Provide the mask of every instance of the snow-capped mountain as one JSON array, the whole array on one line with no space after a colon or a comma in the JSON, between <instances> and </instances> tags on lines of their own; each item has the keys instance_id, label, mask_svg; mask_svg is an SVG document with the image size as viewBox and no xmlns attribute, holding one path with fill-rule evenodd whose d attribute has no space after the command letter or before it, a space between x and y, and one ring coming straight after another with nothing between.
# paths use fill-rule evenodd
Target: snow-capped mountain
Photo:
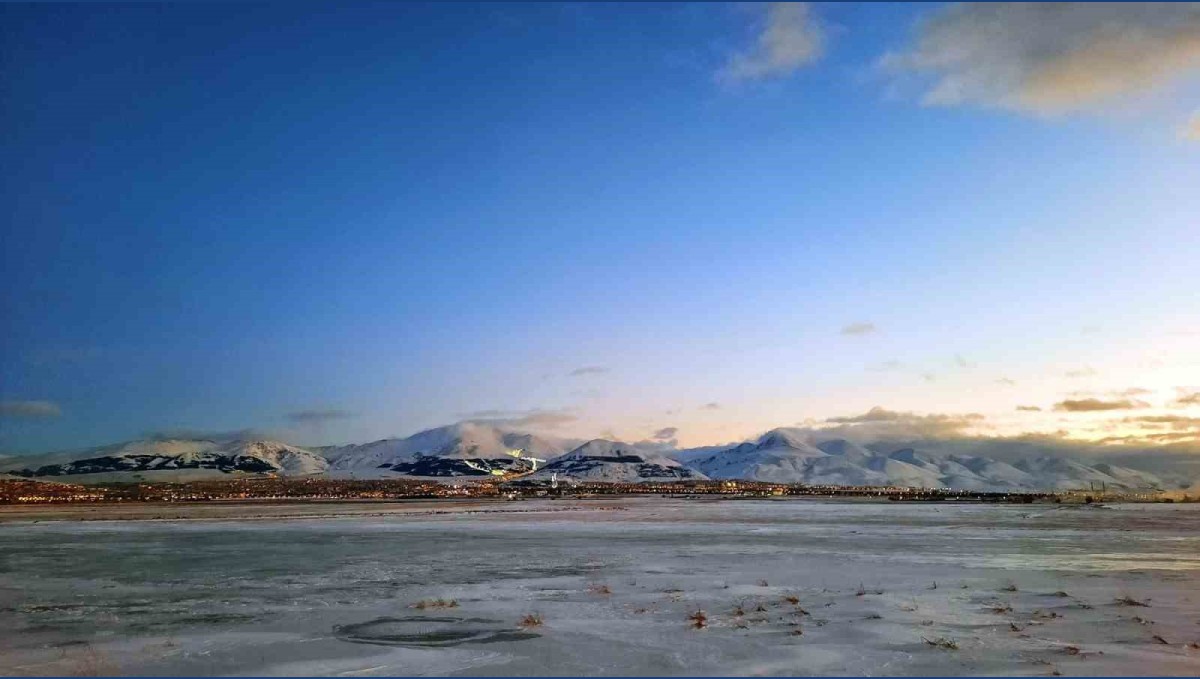
<instances>
[{"instance_id":1,"label":"snow-capped mountain","mask_svg":"<svg viewBox=\"0 0 1200 679\"><path fill-rule=\"evenodd\" d=\"M811 430L780 428L768 432L754 441L714 448L668 451L600 439L584 443L478 422L465 422L423 431L406 438L387 439L359 445L302 448L275 441L146 440L44 455L0 457L0 476L85 483L121 481L182 481L243 475L321 475L334 478L489 478L492 470L529 470L529 462L508 455L511 450L546 461L530 479L549 479L554 472L564 479L622 482L704 479L738 479L816 485L942 487L970 490L1071 490L1103 485L1109 488L1179 490L1197 482L1194 474L1153 473L1092 459L1051 454L1035 446L993 453L986 438L953 444L944 441L859 443L845 439L823 439Z\"/></svg>"},{"instance_id":2,"label":"snow-capped mountain","mask_svg":"<svg viewBox=\"0 0 1200 679\"><path fill-rule=\"evenodd\" d=\"M1105 463L1090 464L1064 457L1034 457L1011 463L975 455L940 454L908 447L889 451L886 444L861 445L841 438L814 442L794 430L776 429L765 434L755 442L747 442L695 460L690 464L712 478L820 485L857 485L929 487L945 487L969 490L1062 490L1088 488L1092 484L1131 489L1167 488L1169 484L1153 474Z\"/></svg>"},{"instance_id":3,"label":"snow-capped mountain","mask_svg":"<svg viewBox=\"0 0 1200 679\"><path fill-rule=\"evenodd\" d=\"M462 422L420 432L406 438L386 439L366 444L331 447L320 449L329 461L333 475L344 477L390 477L398 475L439 477L458 476L488 476L487 471L480 471L477 467L504 469L519 467L525 464L510 456L507 451L520 449L532 457L549 460L562 454L572 446L572 441L516 431L493 425L471 422Z\"/></svg>"},{"instance_id":4,"label":"snow-capped mountain","mask_svg":"<svg viewBox=\"0 0 1200 679\"><path fill-rule=\"evenodd\" d=\"M562 478L586 481L627 483L649 481L697 480L707 478L702 474L660 453L648 452L628 444L599 439L595 439L556 459L529 477L533 479L548 479L556 474Z\"/></svg>"},{"instance_id":5,"label":"snow-capped mountain","mask_svg":"<svg viewBox=\"0 0 1200 679\"><path fill-rule=\"evenodd\" d=\"M16 476L35 479L69 477L71 481L83 482L144 479L179 480L220 477L230 473L287 475L292 476L319 474L328 469L328 462L320 455L305 449L274 441L142 440L94 448L37 456L13 457L0 460L0 471Z\"/></svg>"}]
</instances>

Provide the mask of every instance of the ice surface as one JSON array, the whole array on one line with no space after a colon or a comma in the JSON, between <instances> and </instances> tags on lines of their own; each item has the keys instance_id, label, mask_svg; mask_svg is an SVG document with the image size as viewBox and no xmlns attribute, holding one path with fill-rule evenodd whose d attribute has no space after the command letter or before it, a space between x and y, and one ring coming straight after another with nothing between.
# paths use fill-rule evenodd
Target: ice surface
<instances>
[{"instance_id":1,"label":"ice surface","mask_svg":"<svg viewBox=\"0 0 1200 679\"><path fill-rule=\"evenodd\" d=\"M906 675L1017 674L1200 674L1200 591L1200 505L1135 505L1095 508L805 501L693 501L640 498L592 502L544 501L488 505L494 513L397 514L320 520L0 523L0 674L307 675L443 675L836 674ZM699 610L706 615L703 629L688 619ZM542 624L521 624L531 614Z\"/></svg>"}]
</instances>

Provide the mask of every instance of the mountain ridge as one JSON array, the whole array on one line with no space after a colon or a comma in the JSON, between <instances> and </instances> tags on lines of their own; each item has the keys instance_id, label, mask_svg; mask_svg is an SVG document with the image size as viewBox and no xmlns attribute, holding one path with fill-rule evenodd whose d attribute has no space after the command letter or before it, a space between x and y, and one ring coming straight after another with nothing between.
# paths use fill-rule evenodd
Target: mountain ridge
<instances>
[{"instance_id":1,"label":"mountain ridge","mask_svg":"<svg viewBox=\"0 0 1200 679\"><path fill-rule=\"evenodd\" d=\"M388 438L362 444L305 448L271 440L233 440L151 439L41 455L0 458L0 473L20 478L61 479L84 483L118 480L187 480L244 475L317 476L329 478L489 478L492 470L528 471L532 464L508 454L515 449L540 460L531 479L547 479L557 473L561 479L626 482L696 479L734 479L815 485L944 487L966 490L1070 490L1101 486L1130 489L1176 489L1199 483L1197 479L1162 475L1101 460L1035 454L1004 460L979 454L959 453L942 442L860 443L843 438L821 438L794 428L777 428L744 443L679 450L600 439L582 442L488 423L462 422L421 431L406 438ZM982 447L962 446L973 453Z\"/></svg>"}]
</instances>

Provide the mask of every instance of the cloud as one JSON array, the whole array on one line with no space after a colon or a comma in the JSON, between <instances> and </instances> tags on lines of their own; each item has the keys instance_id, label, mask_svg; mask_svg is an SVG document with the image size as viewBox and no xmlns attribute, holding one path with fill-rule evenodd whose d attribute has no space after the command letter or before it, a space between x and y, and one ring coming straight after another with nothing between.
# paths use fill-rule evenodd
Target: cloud
<instances>
[{"instance_id":1,"label":"cloud","mask_svg":"<svg viewBox=\"0 0 1200 679\"><path fill-rule=\"evenodd\" d=\"M600 366L583 366L572 370L568 375L572 377L577 377L591 375L604 374L610 372L608 368Z\"/></svg>"},{"instance_id":2,"label":"cloud","mask_svg":"<svg viewBox=\"0 0 1200 679\"><path fill-rule=\"evenodd\" d=\"M264 440L292 440L288 433L251 428L232 430L211 430L184 428L169 429L148 431L143 434L144 438L154 440L193 440L222 442L227 441Z\"/></svg>"},{"instance_id":3,"label":"cloud","mask_svg":"<svg viewBox=\"0 0 1200 679\"><path fill-rule=\"evenodd\" d=\"M302 424L320 424L325 422L349 419L357 416L355 413L337 409L329 409L325 410L306 410L289 413L284 417L292 422Z\"/></svg>"},{"instance_id":4,"label":"cloud","mask_svg":"<svg viewBox=\"0 0 1200 679\"><path fill-rule=\"evenodd\" d=\"M1132 409L1149 407L1149 404L1141 401L1126 399L1107 401L1094 398L1068 399L1055 404L1053 410L1067 412L1091 412Z\"/></svg>"},{"instance_id":5,"label":"cloud","mask_svg":"<svg viewBox=\"0 0 1200 679\"><path fill-rule=\"evenodd\" d=\"M811 7L806 3L791 3L779 2L766 5L764 23L755 43L751 48L733 54L716 74L717 81L725 83L733 83L787 76L800 68L817 60L821 55L825 40L823 29L811 14Z\"/></svg>"},{"instance_id":6,"label":"cloud","mask_svg":"<svg viewBox=\"0 0 1200 679\"><path fill-rule=\"evenodd\" d=\"M1200 72L1200 3L962 3L939 10L920 26L913 44L902 51L885 56L881 65L896 74L909 73L930 78L922 102L935 106L972 105L998 108L1036 115L1053 115L1131 102L1184 77Z\"/></svg>"},{"instance_id":7,"label":"cloud","mask_svg":"<svg viewBox=\"0 0 1200 679\"><path fill-rule=\"evenodd\" d=\"M47 419L60 417L62 413L60 406L53 402L41 400L9 400L0 402L0 418L19 419Z\"/></svg>"},{"instance_id":8,"label":"cloud","mask_svg":"<svg viewBox=\"0 0 1200 679\"><path fill-rule=\"evenodd\" d=\"M651 435L651 438L655 440L669 440L674 438L678 432L678 427L667 427L658 430Z\"/></svg>"},{"instance_id":9,"label":"cloud","mask_svg":"<svg viewBox=\"0 0 1200 679\"><path fill-rule=\"evenodd\" d=\"M1180 389L1180 396L1173 401L1173 405L1179 407L1200 406L1200 391L1189 392Z\"/></svg>"},{"instance_id":10,"label":"cloud","mask_svg":"<svg viewBox=\"0 0 1200 679\"><path fill-rule=\"evenodd\" d=\"M926 372L921 375L924 381L929 382L934 382L938 379L936 373Z\"/></svg>"},{"instance_id":11,"label":"cloud","mask_svg":"<svg viewBox=\"0 0 1200 679\"><path fill-rule=\"evenodd\" d=\"M974 363L969 361L964 357L960 354L955 354L954 359L955 365L960 368L969 368L974 367Z\"/></svg>"},{"instance_id":12,"label":"cloud","mask_svg":"<svg viewBox=\"0 0 1200 679\"><path fill-rule=\"evenodd\" d=\"M1015 407L1017 411L1030 412L1041 412L1042 408L1038 406L1029 406L1019 405Z\"/></svg>"},{"instance_id":13,"label":"cloud","mask_svg":"<svg viewBox=\"0 0 1200 679\"><path fill-rule=\"evenodd\" d=\"M879 330L875 324L868 322L856 322L843 326L840 331L840 334L846 336L859 336L876 333Z\"/></svg>"},{"instance_id":14,"label":"cloud","mask_svg":"<svg viewBox=\"0 0 1200 679\"><path fill-rule=\"evenodd\" d=\"M628 445L640 451L653 454L668 454L677 450L678 446L678 442L674 439L665 440L649 439L628 443ZM613 440L619 440L614 437Z\"/></svg>"},{"instance_id":15,"label":"cloud","mask_svg":"<svg viewBox=\"0 0 1200 679\"><path fill-rule=\"evenodd\" d=\"M1200 417L1191 417L1172 415L1149 415L1151 416L1128 417L1120 421L1127 423L1147 425L1164 425L1177 430L1200 430Z\"/></svg>"},{"instance_id":16,"label":"cloud","mask_svg":"<svg viewBox=\"0 0 1200 679\"><path fill-rule=\"evenodd\" d=\"M887 372L896 370L902 367L903 364L900 361L893 359L871 364L865 367L868 371L877 372Z\"/></svg>"},{"instance_id":17,"label":"cloud","mask_svg":"<svg viewBox=\"0 0 1200 679\"><path fill-rule=\"evenodd\" d=\"M1006 377L1001 377L994 381L998 384L1006 386L1014 386L1017 384L1016 381Z\"/></svg>"},{"instance_id":18,"label":"cloud","mask_svg":"<svg viewBox=\"0 0 1200 679\"><path fill-rule=\"evenodd\" d=\"M483 410L465 414L466 421L484 424L537 429L553 429L578 421L578 416L565 410L541 409L511 411L503 410Z\"/></svg>"},{"instance_id":19,"label":"cloud","mask_svg":"<svg viewBox=\"0 0 1200 679\"><path fill-rule=\"evenodd\" d=\"M1082 368L1069 370L1064 373L1065 377L1074 379L1094 376L1098 373L1091 367L1087 365Z\"/></svg>"},{"instance_id":20,"label":"cloud","mask_svg":"<svg viewBox=\"0 0 1200 679\"><path fill-rule=\"evenodd\" d=\"M1195 113L1186 124L1182 126L1179 132L1180 137L1185 140L1200 142L1200 113Z\"/></svg>"},{"instance_id":21,"label":"cloud","mask_svg":"<svg viewBox=\"0 0 1200 679\"><path fill-rule=\"evenodd\" d=\"M826 419L820 431L826 434L836 434L861 440L908 438L922 439L961 435L967 431L981 425L985 419L983 415L977 413L949 414L936 413L923 415L911 412L894 411L877 406L860 415L832 417Z\"/></svg>"},{"instance_id":22,"label":"cloud","mask_svg":"<svg viewBox=\"0 0 1200 679\"><path fill-rule=\"evenodd\" d=\"M718 410L722 407L719 403L715 402L711 402L701 406L701 410Z\"/></svg>"}]
</instances>

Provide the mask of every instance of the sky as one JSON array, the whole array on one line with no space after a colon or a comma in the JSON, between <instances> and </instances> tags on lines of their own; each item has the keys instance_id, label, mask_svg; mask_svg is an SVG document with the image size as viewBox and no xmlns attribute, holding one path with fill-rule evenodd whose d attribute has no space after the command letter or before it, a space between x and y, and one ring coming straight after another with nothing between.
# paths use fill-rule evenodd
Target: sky
<instances>
[{"instance_id":1,"label":"sky","mask_svg":"<svg viewBox=\"0 0 1200 679\"><path fill-rule=\"evenodd\" d=\"M1200 7L1197 3L1072 5L806 4L134 4L0 5L0 153L5 159L0 188L0 453L21 454L98 445L148 436L253 432L304 444L363 442L474 418L583 438L599 436L694 446L741 440L776 426L836 427L855 418L973 436L1040 436L1114 443L1196 445L1200 427Z\"/></svg>"}]
</instances>

